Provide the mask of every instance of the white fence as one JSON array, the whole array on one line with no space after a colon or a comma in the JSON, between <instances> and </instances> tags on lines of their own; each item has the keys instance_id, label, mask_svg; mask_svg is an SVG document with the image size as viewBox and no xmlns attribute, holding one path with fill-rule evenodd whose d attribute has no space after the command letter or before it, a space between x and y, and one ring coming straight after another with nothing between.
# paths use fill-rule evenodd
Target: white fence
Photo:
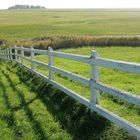
<instances>
[{"instance_id":1,"label":"white fence","mask_svg":"<svg viewBox=\"0 0 140 140\"><path fill-rule=\"evenodd\" d=\"M111 87L108 86L100 82L100 66L112 69L115 69L127 72L138 74L140 74L140 64L113 60L100 58L97 53L98 52L92 51L92 52L90 57L86 56L71 54L54 51L53 50L50 46L48 50L42 50L31 48L30 50L29 48L17 47L16 46L13 48L9 48L1 50L0 58L2 59L6 59L15 61L19 63L16 59L21 58L21 62L19 62L33 73L42 78L54 86L75 99L86 106L92 110L90 111L94 111L111 121L137 137L138 138L140 138L140 127L137 126L129 122L104 108L99 105L99 100L100 92L104 92L106 93L117 97L135 105L140 106L140 96L118 89ZM58 57L72 60L77 61L91 65L91 78L89 79L86 78L81 76L64 70L56 67L54 65L54 57ZM67 88L55 81L54 80L54 73L57 73L68 78L79 82L82 84L90 87L90 100L89 100L82 96ZM35 54L41 54L48 55L49 60L48 64L35 60L34 57ZM48 77L38 72L35 68L35 64L42 66L48 69L49 73ZM31 68L24 64L24 60L27 60L31 62ZM25 57L25 52L26 52L30 53L30 57Z\"/></svg>"}]
</instances>

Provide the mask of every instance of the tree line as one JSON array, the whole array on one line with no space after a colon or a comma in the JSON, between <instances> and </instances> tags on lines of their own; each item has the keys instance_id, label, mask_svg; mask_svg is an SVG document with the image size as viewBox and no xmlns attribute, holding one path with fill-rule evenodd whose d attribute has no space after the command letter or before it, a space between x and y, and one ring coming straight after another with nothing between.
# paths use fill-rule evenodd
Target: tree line
<instances>
[{"instance_id":1,"label":"tree line","mask_svg":"<svg viewBox=\"0 0 140 140\"><path fill-rule=\"evenodd\" d=\"M41 6L36 6L30 5L32 6L26 5L14 5L16 6L12 6L7 9L45 9L45 7Z\"/></svg>"}]
</instances>

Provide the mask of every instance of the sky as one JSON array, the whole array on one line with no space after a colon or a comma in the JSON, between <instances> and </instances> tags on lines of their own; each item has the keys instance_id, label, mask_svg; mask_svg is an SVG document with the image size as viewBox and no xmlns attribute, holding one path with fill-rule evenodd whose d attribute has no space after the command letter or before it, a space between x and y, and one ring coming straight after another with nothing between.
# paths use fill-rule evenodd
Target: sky
<instances>
[{"instance_id":1,"label":"sky","mask_svg":"<svg viewBox=\"0 0 140 140\"><path fill-rule=\"evenodd\" d=\"M0 4L0 9L6 9L10 6L17 5L15 4L28 5L36 5L45 6L47 8L140 8L140 0L2 0L4 1L0 0L3 1Z\"/></svg>"}]
</instances>

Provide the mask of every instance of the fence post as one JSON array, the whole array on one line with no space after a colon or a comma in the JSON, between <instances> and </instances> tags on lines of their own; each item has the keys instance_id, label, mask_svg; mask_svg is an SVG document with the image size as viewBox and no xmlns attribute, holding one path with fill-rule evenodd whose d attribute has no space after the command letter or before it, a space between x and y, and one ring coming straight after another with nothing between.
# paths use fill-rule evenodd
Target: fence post
<instances>
[{"instance_id":1,"label":"fence post","mask_svg":"<svg viewBox=\"0 0 140 140\"><path fill-rule=\"evenodd\" d=\"M31 69L34 70L35 68L34 61L33 63L34 57L34 48L32 46L30 49L30 55L31 65Z\"/></svg>"},{"instance_id":2,"label":"fence post","mask_svg":"<svg viewBox=\"0 0 140 140\"><path fill-rule=\"evenodd\" d=\"M21 64L25 63L24 62L24 49L25 48L21 47Z\"/></svg>"},{"instance_id":3,"label":"fence post","mask_svg":"<svg viewBox=\"0 0 140 140\"><path fill-rule=\"evenodd\" d=\"M51 52L54 50L50 47L48 47L48 51L49 61L49 79L52 80L54 79L54 73L51 69L51 66L55 65L54 64L54 56L52 56Z\"/></svg>"},{"instance_id":4,"label":"fence post","mask_svg":"<svg viewBox=\"0 0 140 140\"><path fill-rule=\"evenodd\" d=\"M8 58L8 48L7 48L3 50L3 57L4 59Z\"/></svg>"},{"instance_id":5,"label":"fence post","mask_svg":"<svg viewBox=\"0 0 140 140\"><path fill-rule=\"evenodd\" d=\"M3 50L3 59L5 59L5 50Z\"/></svg>"},{"instance_id":6,"label":"fence post","mask_svg":"<svg viewBox=\"0 0 140 140\"><path fill-rule=\"evenodd\" d=\"M15 44L14 48L15 56L15 60L17 60L17 46Z\"/></svg>"},{"instance_id":7,"label":"fence post","mask_svg":"<svg viewBox=\"0 0 140 140\"><path fill-rule=\"evenodd\" d=\"M3 60L4 58L4 50L2 51L3 55Z\"/></svg>"},{"instance_id":8,"label":"fence post","mask_svg":"<svg viewBox=\"0 0 140 140\"><path fill-rule=\"evenodd\" d=\"M10 59L12 62L12 55L13 57L12 52L12 48L9 48L10 54Z\"/></svg>"},{"instance_id":9,"label":"fence post","mask_svg":"<svg viewBox=\"0 0 140 140\"><path fill-rule=\"evenodd\" d=\"M10 54L10 48L8 48L8 52L9 60L11 59Z\"/></svg>"},{"instance_id":10,"label":"fence post","mask_svg":"<svg viewBox=\"0 0 140 140\"><path fill-rule=\"evenodd\" d=\"M7 59L7 49L4 49L4 59Z\"/></svg>"},{"instance_id":11,"label":"fence post","mask_svg":"<svg viewBox=\"0 0 140 140\"><path fill-rule=\"evenodd\" d=\"M91 99L90 97L91 109L95 110L94 109L94 106L97 104L99 104L99 100L100 92L96 89L93 87L94 82L99 82L100 74L100 70L99 66L92 64L91 65L91 76L90 89L90 93ZM96 51L92 51L91 54L91 61L93 61L97 58L99 57L97 52Z\"/></svg>"},{"instance_id":12,"label":"fence post","mask_svg":"<svg viewBox=\"0 0 140 140\"><path fill-rule=\"evenodd\" d=\"M9 52L9 48L7 48L4 50L4 54L5 52L4 58L7 58L9 60L10 59Z\"/></svg>"},{"instance_id":13,"label":"fence post","mask_svg":"<svg viewBox=\"0 0 140 140\"><path fill-rule=\"evenodd\" d=\"M7 53L5 48L4 50L4 59L8 58L7 57Z\"/></svg>"}]
</instances>

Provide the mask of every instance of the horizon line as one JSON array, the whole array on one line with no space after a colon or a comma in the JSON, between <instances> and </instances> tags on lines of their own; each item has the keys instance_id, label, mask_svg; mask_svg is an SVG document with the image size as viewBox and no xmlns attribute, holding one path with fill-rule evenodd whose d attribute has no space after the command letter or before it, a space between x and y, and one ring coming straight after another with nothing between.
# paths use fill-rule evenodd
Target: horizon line
<instances>
[{"instance_id":1,"label":"horizon line","mask_svg":"<svg viewBox=\"0 0 140 140\"><path fill-rule=\"evenodd\" d=\"M70 7L66 8L48 8L43 6L44 8L44 10L92 10L96 9L94 10L99 9L104 10L102 9L106 10L110 10L108 9L115 10L127 10L125 9L134 10L140 10L140 7L138 8L133 7L135 8L132 7L128 7L130 8L126 7L121 7L123 8L115 7L110 7L112 8L108 7L109 8L105 7L100 7L86 8L78 8L80 7L74 8L68 8ZM10 10L8 8L10 7L2 9L0 7L0 10ZM19 9L12 9L15 10L21 10ZM29 10L27 9L20 9L23 10ZM40 6L42 5L38 5L36 6Z\"/></svg>"}]
</instances>

